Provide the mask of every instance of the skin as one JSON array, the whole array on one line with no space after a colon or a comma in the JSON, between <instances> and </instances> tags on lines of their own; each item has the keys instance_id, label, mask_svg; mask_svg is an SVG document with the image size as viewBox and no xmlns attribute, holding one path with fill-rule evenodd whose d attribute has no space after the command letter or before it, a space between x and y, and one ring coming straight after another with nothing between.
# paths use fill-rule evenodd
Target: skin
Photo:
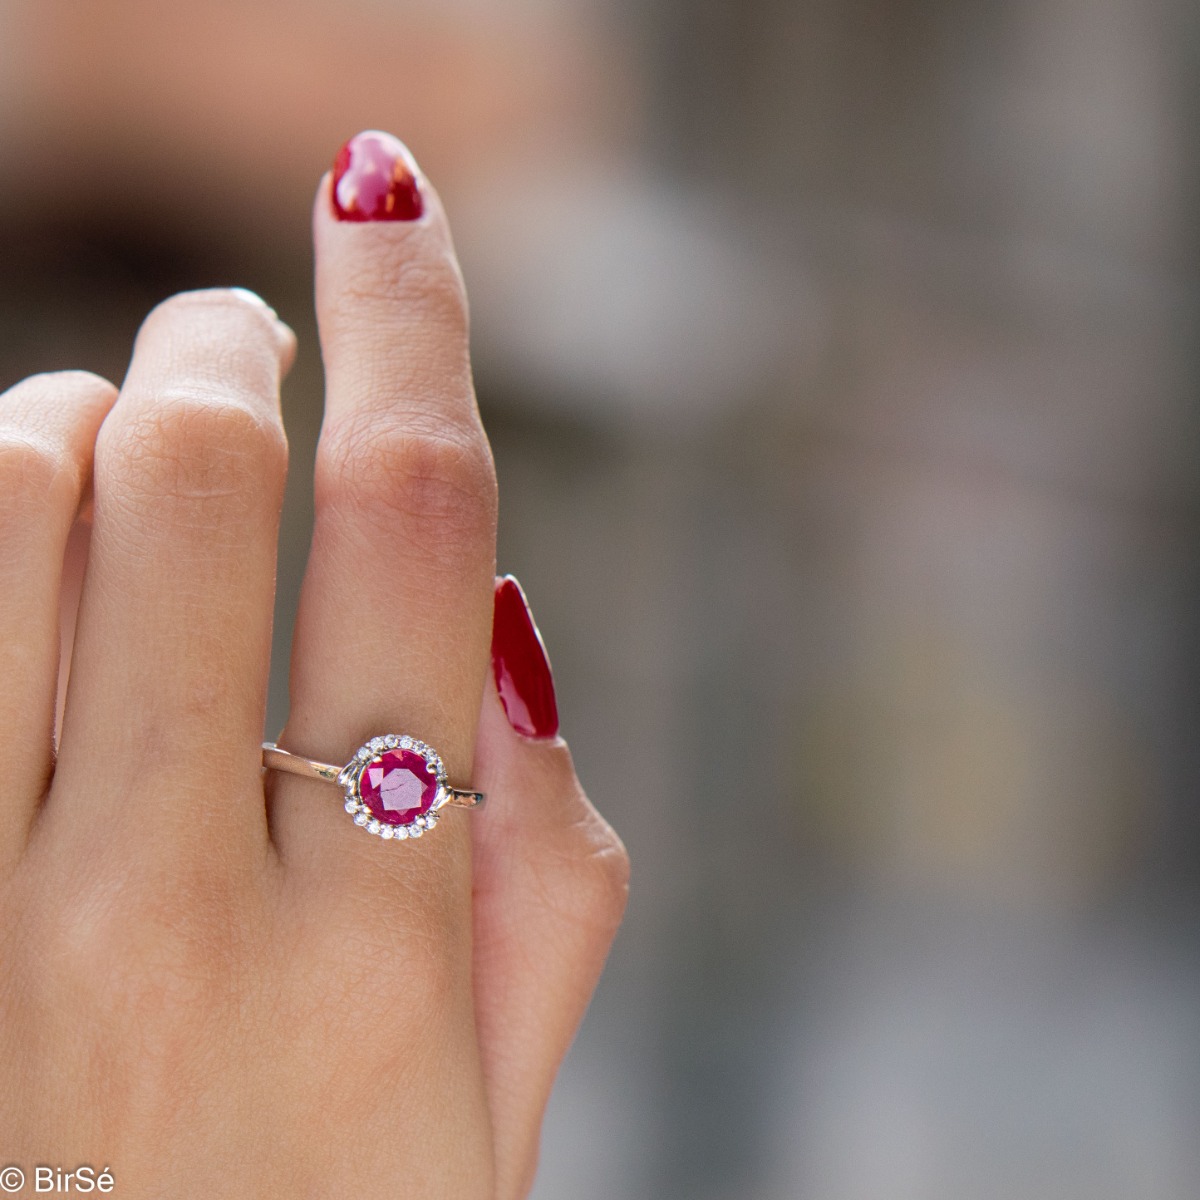
<instances>
[{"instance_id":1,"label":"skin","mask_svg":"<svg viewBox=\"0 0 1200 1200\"><path fill-rule=\"evenodd\" d=\"M331 786L260 770L278 522L287 464L278 395L294 339L260 300L235 290L188 293L164 302L145 319L121 390L84 372L32 377L0 397L0 957L0 1153L8 1163L108 1166L121 1196L521 1197L532 1182L542 1115L555 1074L585 1009L624 908L629 866L621 843L584 797L562 739L526 740L508 726L488 672L496 516L496 477L471 388L465 297L442 207L425 181L426 216L414 223L341 224L332 218L326 177L315 201L316 297L328 392L315 478L317 518L293 645L290 718L280 744L312 757L337 762L374 732L412 732L439 748L453 780L490 794L482 811L449 811L433 835L398 848L366 836L348 820ZM83 504L94 510L86 566L66 551ZM64 709L56 760L53 747L56 704ZM60 637L70 685L60 697Z\"/></svg>"}]
</instances>

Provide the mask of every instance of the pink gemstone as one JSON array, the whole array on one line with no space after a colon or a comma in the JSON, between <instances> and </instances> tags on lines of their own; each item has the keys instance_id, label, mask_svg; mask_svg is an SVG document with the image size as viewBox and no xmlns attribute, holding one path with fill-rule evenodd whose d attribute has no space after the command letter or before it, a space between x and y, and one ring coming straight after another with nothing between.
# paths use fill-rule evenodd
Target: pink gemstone
<instances>
[{"instance_id":1,"label":"pink gemstone","mask_svg":"<svg viewBox=\"0 0 1200 1200\"><path fill-rule=\"evenodd\" d=\"M372 814L382 822L393 825L408 824L431 808L437 796L438 780L421 755L411 750L389 750L371 760L363 770L359 783L360 796Z\"/></svg>"}]
</instances>

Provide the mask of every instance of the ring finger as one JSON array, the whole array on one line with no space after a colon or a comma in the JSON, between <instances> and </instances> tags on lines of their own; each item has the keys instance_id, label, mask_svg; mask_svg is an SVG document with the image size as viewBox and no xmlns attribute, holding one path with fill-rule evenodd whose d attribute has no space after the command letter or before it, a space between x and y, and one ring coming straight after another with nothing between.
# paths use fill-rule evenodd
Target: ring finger
<instances>
[{"instance_id":1,"label":"ring finger","mask_svg":"<svg viewBox=\"0 0 1200 1200\"><path fill-rule=\"evenodd\" d=\"M495 532L495 482L489 449L476 408L469 367L465 297L446 223L436 195L396 139L377 133L354 138L349 148L366 160L352 163L335 194L332 178L323 181L316 201L317 312L326 371L326 409L315 472L316 526L300 603L292 657L291 712L282 743L286 749L329 762L344 761L369 735L407 733L437 748L455 785L468 785L490 638ZM375 884L394 894L396 880L405 879L411 925L441 917L450 937L469 927L469 864L466 814L455 813L422 845L382 845L351 826L332 788L280 777L271 822L282 854L298 870L311 870L323 893L359 900ZM354 182L364 189L381 174L391 186L373 220L342 208ZM394 192L403 191L405 220L389 219Z\"/></svg>"},{"instance_id":2,"label":"ring finger","mask_svg":"<svg viewBox=\"0 0 1200 1200\"><path fill-rule=\"evenodd\" d=\"M286 750L329 763L341 762L373 734L410 734L438 750L454 786L469 787L476 729L490 645L496 504L491 455L477 414L468 362L465 300L446 222L435 194L394 138L359 136L350 149L381 155L358 182L365 198L372 181L382 183L375 220L359 221L343 206L353 202L354 171L335 197L330 177L321 183L316 202L317 313L326 372L326 410L316 464L314 537L298 611L291 666L291 713L280 743ZM435 1141L469 1181L490 1173L490 1148L473 1132L487 1127L486 1101L474 1025L471 983L471 812L449 811L421 842L368 836L351 821L334 786L279 774L271 786L271 830L285 867L293 909L355 984L353 1005L375 1019L371 1051L397 1063L437 1062L436 1082L420 1112L406 1112L406 1133L415 1146ZM376 1070L372 1094L359 1097L362 1112L396 1105L397 1079ZM412 810L407 795L394 794L380 804L400 829Z\"/></svg>"}]
</instances>

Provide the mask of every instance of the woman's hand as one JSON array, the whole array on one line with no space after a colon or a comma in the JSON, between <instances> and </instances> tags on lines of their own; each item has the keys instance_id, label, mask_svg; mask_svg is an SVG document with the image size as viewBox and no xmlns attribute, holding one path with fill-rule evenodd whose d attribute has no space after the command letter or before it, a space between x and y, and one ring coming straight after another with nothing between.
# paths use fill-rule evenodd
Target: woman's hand
<instances>
[{"instance_id":1,"label":"woman's hand","mask_svg":"<svg viewBox=\"0 0 1200 1200\"><path fill-rule=\"evenodd\" d=\"M0 1028L0 1159L24 1167L32 1195L34 1165L109 1167L117 1196L519 1197L530 1187L541 1118L555 1072L585 1008L623 909L628 865L620 842L585 799L556 729L548 669L517 588L494 585L495 475L472 392L463 287L438 196L391 140L357 139L319 190L315 210L318 315L327 377L326 413L315 472L316 524L292 650L290 719L279 744L314 759L340 762L373 733L413 733L441 751L453 783L489 793L481 811L450 810L422 841L390 844L355 827L333 785L260 770L278 529L287 455L277 394L294 339L261 301L235 290L185 294L161 304L144 323L121 391L85 373L32 377L0 397ZM95 513L76 626L63 619L70 680L56 761L52 733L60 671L60 600L68 538L91 479Z\"/></svg>"}]
</instances>

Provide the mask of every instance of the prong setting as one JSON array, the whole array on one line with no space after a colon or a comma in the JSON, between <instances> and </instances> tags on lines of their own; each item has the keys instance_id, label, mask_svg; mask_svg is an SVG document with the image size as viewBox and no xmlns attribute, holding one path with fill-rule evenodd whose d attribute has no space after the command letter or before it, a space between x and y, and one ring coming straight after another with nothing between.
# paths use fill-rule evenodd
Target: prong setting
<instances>
[{"instance_id":1,"label":"prong setting","mask_svg":"<svg viewBox=\"0 0 1200 1200\"><path fill-rule=\"evenodd\" d=\"M344 807L355 823L368 833L383 840L404 841L421 837L438 823L440 811L451 798L445 766L437 752L426 743L406 735L387 734L371 738L358 749L337 776L337 782L344 790ZM386 754L393 759L407 752L420 758L428 780L436 781L436 792L430 803L427 790L423 795L428 806L409 822L393 823L377 804L372 808L365 800L362 791L365 773L373 766L380 767ZM406 755L402 761L413 762Z\"/></svg>"}]
</instances>

